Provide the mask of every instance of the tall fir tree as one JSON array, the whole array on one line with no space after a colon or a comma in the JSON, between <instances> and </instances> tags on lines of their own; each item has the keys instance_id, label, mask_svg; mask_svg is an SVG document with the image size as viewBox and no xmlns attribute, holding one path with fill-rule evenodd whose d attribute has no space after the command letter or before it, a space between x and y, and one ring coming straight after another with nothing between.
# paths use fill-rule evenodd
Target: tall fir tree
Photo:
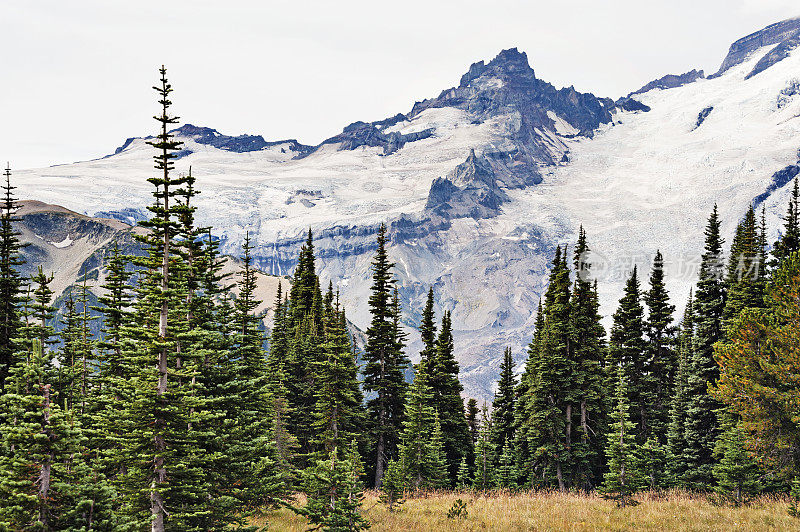
<instances>
[{"instance_id":1,"label":"tall fir tree","mask_svg":"<svg viewBox=\"0 0 800 532\"><path fill-rule=\"evenodd\" d=\"M503 449L508 445L510 454L511 444L514 440L514 422L516 381L514 373L514 364L511 349L507 347L504 351L503 358L500 368L500 375L492 406L493 430L491 436L492 442L497 449Z\"/></svg>"},{"instance_id":2,"label":"tall fir tree","mask_svg":"<svg viewBox=\"0 0 800 532\"><path fill-rule=\"evenodd\" d=\"M637 503L633 497L640 487L641 479L638 456L640 448L636 441L635 429L636 425L632 420L629 412L630 406L629 399L630 393L627 389L626 368L623 364L616 368L617 378L615 389L614 407L610 415L612 421L608 435L608 440L606 451L608 462L608 470L605 476L603 484L600 490L604 497L616 501L617 505L623 507Z\"/></svg>"},{"instance_id":3,"label":"tall fir tree","mask_svg":"<svg viewBox=\"0 0 800 532\"><path fill-rule=\"evenodd\" d=\"M573 478L574 485L583 489L593 489L601 477L604 463L603 450L606 425L606 404L603 391L604 380L605 332L599 311L599 297L597 291L597 281L591 274L590 250L585 230L581 226L573 257L573 263L576 273L570 302L571 326L570 356L573 361L573 375L570 381L573 395L570 424L574 424L576 434L571 447L575 463Z\"/></svg>"},{"instance_id":4,"label":"tall fir tree","mask_svg":"<svg viewBox=\"0 0 800 532\"><path fill-rule=\"evenodd\" d=\"M12 340L18 336L22 324L18 307L23 296L23 280L18 270L25 262L20 252L25 245L20 240L21 233L15 229L14 224L22 220L16 216L19 206L16 201L13 191L16 187L11 186L11 171L8 164L4 172L5 182L3 187L4 195L2 205L0 209L0 394L4 388L4 384L10 370L14 363L15 347Z\"/></svg>"},{"instance_id":5,"label":"tall fir tree","mask_svg":"<svg viewBox=\"0 0 800 532\"><path fill-rule=\"evenodd\" d=\"M389 260L386 248L386 227L383 223L379 229L377 237L377 249L372 264L372 284L369 302L371 321L366 333L367 339L364 356L364 390L375 395L367 402L368 430L373 442L373 448L370 457L375 488L379 489L388 460L397 456L400 426L403 418L403 403L406 385L404 378L404 371L408 364L406 356L398 348L392 303L392 290L393 280L390 273L393 265Z\"/></svg>"},{"instance_id":6,"label":"tall fir tree","mask_svg":"<svg viewBox=\"0 0 800 532\"><path fill-rule=\"evenodd\" d=\"M782 234L778 241L774 244L772 252L773 256L773 266L776 270L783 261L787 259L791 254L800 250L800 180L795 178L786 214L784 218L784 225Z\"/></svg>"},{"instance_id":7,"label":"tall fir tree","mask_svg":"<svg viewBox=\"0 0 800 532\"><path fill-rule=\"evenodd\" d=\"M672 390L672 398L670 408L670 418L667 433L667 449L669 481L671 485L682 485L683 479L687 469L684 455L686 448L686 418L689 399L687 389L689 366L689 361L692 353L695 315L694 315L693 294L690 290L689 296L680 327L677 350L678 360L678 366Z\"/></svg>"},{"instance_id":8,"label":"tall fir tree","mask_svg":"<svg viewBox=\"0 0 800 532\"><path fill-rule=\"evenodd\" d=\"M713 357L713 345L723 337L723 311L725 307L724 264L722 253L723 240L720 235L720 222L715 205L705 230L705 247L700 267L699 278L694 299L695 324L692 353L689 362L686 389L688 400L685 423L685 436L686 444L683 460L687 469L683 481L684 486L703 489L714 482L712 471L715 440L719 435L719 426L716 411L722 405L708 394L708 386L719 377L719 369Z\"/></svg>"},{"instance_id":9,"label":"tall fir tree","mask_svg":"<svg viewBox=\"0 0 800 532\"><path fill-rule=\"evenodd\" d=\"M644 337L645 324L637 269L635 266L626 284L624 294L613 317L613 325L610 336L608 370L611 384L615 380L619 368L623 368L626 379L625 385L628 395L628 406L632 410L631 417L636 426L634 432L638 445L643 444L652 431L650 425L652 409L651 383L646 365L646 343Z\"/></svg>"},{"instance_id":10,"label":"tall fir tree","mask_svg":"<svg viewBox=\"0 0 800 532\"><path fill-rule=\"evenodd\" d=\"M646 343L644 368L646 373L647 401L650 410L648 439L654 436L660 444L666 444L675 377L678 367L678 362L675 346L677 329L673 326L675 307L670 302L664 279L664 258L658 250L654 258L649 281L649 290L642 295L648 311L645 326Z\"/></svg>"}]
</instances>

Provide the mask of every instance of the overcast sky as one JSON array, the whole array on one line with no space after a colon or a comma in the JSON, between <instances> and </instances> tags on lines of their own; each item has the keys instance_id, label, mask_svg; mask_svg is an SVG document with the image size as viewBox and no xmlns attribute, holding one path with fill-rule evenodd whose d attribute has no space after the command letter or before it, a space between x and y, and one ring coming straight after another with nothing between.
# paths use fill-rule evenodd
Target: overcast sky
<instances>
[{"instance_id":1,"label":"overcast sky","mask_svg":"<svg viewBox=\"0 0 800 532\"><path fill-rule=\"evenodd\" d=\"M285 1L55 1L3 2L2 13L0 88L0 159L19 169L94 158L113 152L127 137L154 133L155 96L152 90L160 64L166 64L174 88L174 109L184 122L213 127L226 134L260 133L268 140L295 138L306 144L316 144L355 120L373 121L410 110L413 103L455 85L472 62L490 59L503 48L516 47L526 52L537 76L559 87L573 85L579 90L617 98L660 76L700 68L714 73L734 40L773 22L800 15L798 0L592 0L553 1L519 0Z\"/></svg>"}]
</instances>

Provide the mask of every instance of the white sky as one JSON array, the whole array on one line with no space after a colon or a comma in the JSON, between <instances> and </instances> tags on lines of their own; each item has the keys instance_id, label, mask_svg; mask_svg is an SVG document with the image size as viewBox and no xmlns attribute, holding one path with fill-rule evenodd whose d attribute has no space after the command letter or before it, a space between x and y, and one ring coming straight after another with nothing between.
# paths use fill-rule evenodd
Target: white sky
<instances>
[{"instance_id":1,"label":"white sky","mask_svg":"<svg viewBox=\"0 0 800 532\"><path fill-rule=\"evenodd\" d=\"M260 133L268 140L292 138L314 145L355 120L373 121L410 110L413 103L455 85L472 62L491 59L503 48L516 47L526 52L537 76L559 87L573 85L579 90L617 98L660 76L700 68L715 73L731 42L768 24L800 14L798 0L562 0L354 1L138 0L132 3L112 0L36 1L3 2L0 36L0 160L22 168L90 159L110 153L128 137L153 133L156 105L153 91L158 65L166 64L174 88L174 109L184 122L213 127L226 134Z\"/></svg>"}]
</instances>

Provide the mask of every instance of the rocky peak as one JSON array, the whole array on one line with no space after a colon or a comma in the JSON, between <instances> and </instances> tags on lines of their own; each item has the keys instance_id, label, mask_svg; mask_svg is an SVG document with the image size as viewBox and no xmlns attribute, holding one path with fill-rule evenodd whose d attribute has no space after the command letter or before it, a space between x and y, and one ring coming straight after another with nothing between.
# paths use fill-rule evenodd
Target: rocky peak
<instances>
[{"instance_id":1,"label":"rocky peak","mask_svg":"<svg viewBox=\"0 0 800 532\"><path fill-rule=\"evenodd\" d=\"M473 148L466 160L454 169L445 177L433 180L426 205L426 210L447 219L470 217L476 219L482 219L496 216L500 211L500 205L508 199L508 195L499 187L497 175L490 161L484 156L477 156Z\"/></svg>"},{"instance_id":2,"label":"rocky peak","mask_svg":"<svg viewBox=\"0 0 800 532\"><path fill-rule=\"evenodd\" d=\"M534 70L530 67L526 52L520 52L515 48L510 48L502 51L486 65L482 60L471 65L468 72L461 78L459 88L467 88L472 82L482 76L494 77L505 82L514 81L531 82L536 79Z\"/></svg>"},{"instance_id":3,"label":"rocky peak","mask_svg":"<svg viewBox=\"0 0 800 532\"><path fill-rule=\"evenodd\" d=\"M772 24L756 32L750 34L734 42L730 47L729 51L722 64L718 72L711 77L716 77L722 74L730 68L739 64L746 60L752 53L762 47L770 45L777 45L797 35L800 30L800 17L786 20Z\"/></svg>"}]
</instances>

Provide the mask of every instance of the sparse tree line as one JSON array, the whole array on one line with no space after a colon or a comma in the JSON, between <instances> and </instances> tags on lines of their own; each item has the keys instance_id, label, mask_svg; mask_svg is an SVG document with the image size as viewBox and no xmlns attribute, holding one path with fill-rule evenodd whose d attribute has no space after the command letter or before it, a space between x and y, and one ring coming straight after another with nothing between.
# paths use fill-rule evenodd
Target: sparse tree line
<instances>
[{"instance_id":1,"label":"sparse tree line","mask_svg":"<svg viewBox=\"0 0 800 532\"><path fill-rule=\"evenodd\" d=\"M137 236L143 253L128 256L115 246L107 258L105 279L96 306L89 303L87 279L65 299L63 319L56 325L51 278L41 268L31 279L23 279L16 201L7 168L0 225L0 530L248 530L251 515L281 504L306 517L312 526L329 530L357 530L370 527L361 510L363 487L377 488L392 509L412 494L434 489L531 489L596 490L626 506L638 491L677 488L715 493L737 505L762 492L790 492L800 500L800 261L800 209L796 182L781 237L768 253L765 224L751 207L738 227L726 262L716 208L708 221L699 281L678 324L665 285L662 255L657 252L645 289L635 268L630 274L608 336L600 320L597 281L592 279L588 240L583 228L573 249L557 247L546 292L542 295L523 373L516 374L511 350L505 350L493 405L463 402L449 311L436 316L434 290L429 291L419 327L423 348L416 366L406 356L406 335L384 225L378 230L369 301L370 321L364 353L358 353L332 281L324 288L316 271L312 232L299 252L298 266L286 291L279 285L269 339L263 331L249 237L244 240L242 270L234 277L221 274L224 262L211 229L195 223L195 177L173 171L180 144L168 131L177 118L169 114L171 87L162 68L158 86L160 132L150 142L156 152L151 215ZM90 321L101 320L101 334L92 336ZM292 495L303 492L307 502L299 507Z\"/></svg>"}]
</instances>

